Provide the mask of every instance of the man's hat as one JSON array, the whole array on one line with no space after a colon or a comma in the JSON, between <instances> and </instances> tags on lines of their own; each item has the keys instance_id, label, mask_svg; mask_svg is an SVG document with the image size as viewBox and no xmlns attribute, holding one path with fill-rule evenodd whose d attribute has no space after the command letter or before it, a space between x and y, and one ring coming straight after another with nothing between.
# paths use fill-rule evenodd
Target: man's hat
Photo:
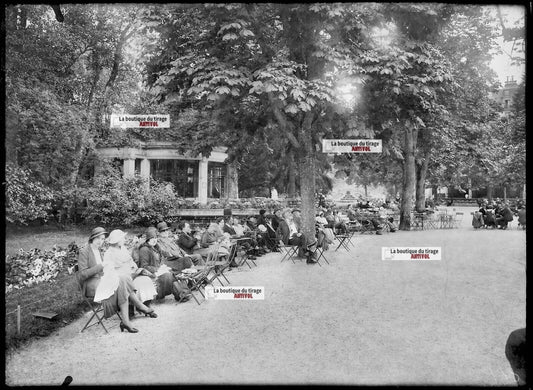
<instances>
[{"instance_id":1,"label":"man's hat","mask_svg":"<svg viewBox=\"0 0 533 390\"><path fill-rule=\"evenodd\" d=\"M100 227L97 227L93 229L89 238L89 242L90 241L98 236L102 235L103 234L107 234L107 232L104 228Z\"/></svg>"},{"instance_id":2,"label":"man's hat","mask_svg":"<svg viewBox=\"0 0 533 390\"><path fill-rule=\"evenodd\" d=\"M157 224L157 228L159 232L162 232L171 229L167 226L166 222L161 222Z\"/></svg>"}]
</instances>

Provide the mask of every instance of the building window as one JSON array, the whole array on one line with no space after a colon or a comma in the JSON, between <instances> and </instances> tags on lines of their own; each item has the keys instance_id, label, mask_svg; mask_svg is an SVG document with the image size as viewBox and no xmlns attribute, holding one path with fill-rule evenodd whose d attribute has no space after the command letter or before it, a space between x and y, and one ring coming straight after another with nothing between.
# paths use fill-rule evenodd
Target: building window
<instances>
[{"instance_id":1,"label":"building window","mask_svg":"<svg viewBox=\"0 0 533 390\"><path fill-rule=\"evenodd\" d=\"M173 184L178 195L182 197L198 197L198 160L181 160L159 159L157 160L150 160L150 170L152 178L161 181L171 182Z\"/></svg>"},{"instance_id":2,"label":"building window","mask_svg":"<svg viewBox=\"0 0 533 390\"><path fill-rule=\"evenodd\" d=\"M140 170L141 164L142 159L135 159L135 165L134 169L136 174L140 174Z\"/></svg>"},{"instance_id":3,"label":"building window","mask_svg":"<svg viewBox=\"0 0 533 390\"><path fill-rule=\"evenodd\" d=\"M208 197L215 198L224 198L226 195L226 176L227 168L225 164L220 163L208 162Z\"/></svg>"}]
</instances>

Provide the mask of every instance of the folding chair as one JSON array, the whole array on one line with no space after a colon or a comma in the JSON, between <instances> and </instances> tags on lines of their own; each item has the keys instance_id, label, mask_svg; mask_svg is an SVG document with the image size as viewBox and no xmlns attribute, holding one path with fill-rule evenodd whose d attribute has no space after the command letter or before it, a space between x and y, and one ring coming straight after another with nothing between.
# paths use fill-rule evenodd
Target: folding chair
<instances>
[{"instance_id":1,"label":"folding chair","mask_svg":"<svg viewBox=\"0 0 533 390\"><path fill-rule=\"evenodd\" d=\"M174 276L179 280L186 280L191 290L193 297L199 305L200 303L194 294L194 291L199 291L203 298L206 299L205 295L202 290L205 284L212 284L212 280L209 277L210 273L214 270L215 264L218 260L218 255L219 245L215 245L208 255L205 264L202 266L196 266L197 272L192 274L186 273L180 273Z\"/></svg>"},{"instance_id":2,"label":"folding chair","mask_svg":"<svg viewBox=\"0 0 533 390\"><path fill-rule=\"evenodd\" d=\"M84 281L80 278L79 267L77 263L72 270L75 274L76 281L78 288L83 300L89 307L92 312L91 316L81 331L82 332L86 329L94 325L100 324L107 333L109 333L105 326L103 322L104 317L99 315L99 313L103 313L104 309L102 303L94 302L93 297L87 297L86 292L84 286ZM97 321L91 323L96 316Z\"/></svg>"},{"instance_id":3,"label":"folding chair","mask_svg":"<svg viewBox=\"0 0 533 390\"><path fill-rule=\"evenodd\" d=\"M349 253L350 249L349 245L350 243L355 247L351 241L350 235L348 234L335 234L335 239L339 242L335 250L336 251L340 248L342 247L348 251Z\"/></svg>"},{"instance_id":4,"label":"folding chair","mask_svg":"<svg viewBox=\"0 0 533 390\"><path fill-rule=\"evenodd\" d=\"M462 222L464 215L464 213L462 212L456 212L452 219L451 220L451 227L454 228L459 228L459 227Z\"/></svg>"},{"instance_id":5,"label":"folding chair","mask_svg":"<svg viewBox=\"0 0 533 390\"><path fill-rule=\"evenodd\" d=\"M279 240L279 244L280 250L283 255L281 262L282 262L286 259L287 259L291 260L295 265L294 257L297 256L298 250L299 247L297 245L285 244L284 244L282 240Z\"/></svg>"},{"instance_id":6,"label":"folding chair","mask_svg":"<svg viewBox=\"0 0 533 390\"><path fill-rule=\"evenodd\" d=\"M422 213L417 212L413 212L413 216L411 221L411 225L410 229L413 230L424 230L424 225L425 215Z\"/></svg>"},{"instance_id":7,"label":"folding chair","mask_svg":"<svg viewBox=\"0 0 533 390\"><path fill-rule=\"evenodd\" d=\"M437 229L440 222L440 220L437 214L435 213L433 213L426 216L425 224L425 228L430 229Z\"/></svg>"},{"instance_id":8,"label":"folding chair","mask_svg":"<svg viewBox=\"0 0 533 390\"><path fill-rule=\"evenodd\" d=\"M235 240L235 246L234 244L235 249L234 254L230 253L230 262L237 259L238 248L240 248L241 247L243 242L250 240L249 236L244 238L239 238ZM235 261L238 265L239 266L246 264L250 269L252 268L248 262L249 261L251 261L256 267L257 265L253 259L245 252L244 252L242 256L240 261Z\"/></svg>"},{"instance_id":9,"label":"folding chair","mask_svg":"<svg viewBox=\"0 0 533 390\"><path fill-rule=\"evenodd\" d=\"M330 264L325 255L324 254L325 251L323 245L316 245L314 252L313 250L313 255L316 256L316 260L319 265L320 266L321 266L320 261L320 259L324 259L324 261L328 264Z\"/></svg>"}]
</instances>

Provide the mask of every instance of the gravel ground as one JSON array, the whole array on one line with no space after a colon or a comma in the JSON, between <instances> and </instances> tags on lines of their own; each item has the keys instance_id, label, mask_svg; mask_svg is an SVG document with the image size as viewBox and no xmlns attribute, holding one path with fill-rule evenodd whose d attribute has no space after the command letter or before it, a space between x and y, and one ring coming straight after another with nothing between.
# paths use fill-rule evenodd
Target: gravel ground
<instances>
[{"instance_id":1,"label":"gravel ground","mask_svg":"<svg viewBox=\"0 0 533 390\"><path fill-rule=\"evenodd\" d=\"M6 384L11 385L60 385L68 374L73 377L73 385L119 385L230 383L235 384L287 384L432 385L515 385L512 370L504 355L505 343L510 332L526 325L526 236L524 231L516 230L516 220L509 230L474 230L470 225L470 208L460 208L466 213L461 229L399 232L380 235L356 235L356 249L325 252L331 265L309 266L302 262L280 262L280 254L270 253L257 260L258 267L233 269L227 274L233 286L265 286L265 301L233 301L207 300L199 306L193 301L178 305L170 296L154 306L160 318L137 317L133 320L139 334L120 333L117 316L106 321L111 333L106 334L101 327L93 327L80 334L85 318L78 320L46 338L34 341L6 358ZM438 246L442 248L442 261L381 261L381 248L391 246Z\"/></svg>"}]
</instances>

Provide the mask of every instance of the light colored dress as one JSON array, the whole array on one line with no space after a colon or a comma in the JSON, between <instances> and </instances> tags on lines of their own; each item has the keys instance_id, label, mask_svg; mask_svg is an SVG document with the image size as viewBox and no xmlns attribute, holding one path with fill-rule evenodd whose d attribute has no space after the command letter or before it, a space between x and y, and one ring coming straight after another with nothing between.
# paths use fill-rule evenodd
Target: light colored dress
<instances>
[{"instance_id":1,"label":"light colored dress","mask_svg":"<svg viewBox=\"0 0 533 390\"><path fill-rule=\"evenodd\" d=\"M133 260L128 250L124 247L120 247L111 246L104 254L103 264L104 268L104 279L106 274L106 267L113 267L108 271L112 274L114 273L118 275L132 276L133 280L133 284L135 288L137 296L142 303L153 299L157 294L154 280L147 276L139 275L133 278L133 274L139 268Z\"/></svg>"}]
</instances>

